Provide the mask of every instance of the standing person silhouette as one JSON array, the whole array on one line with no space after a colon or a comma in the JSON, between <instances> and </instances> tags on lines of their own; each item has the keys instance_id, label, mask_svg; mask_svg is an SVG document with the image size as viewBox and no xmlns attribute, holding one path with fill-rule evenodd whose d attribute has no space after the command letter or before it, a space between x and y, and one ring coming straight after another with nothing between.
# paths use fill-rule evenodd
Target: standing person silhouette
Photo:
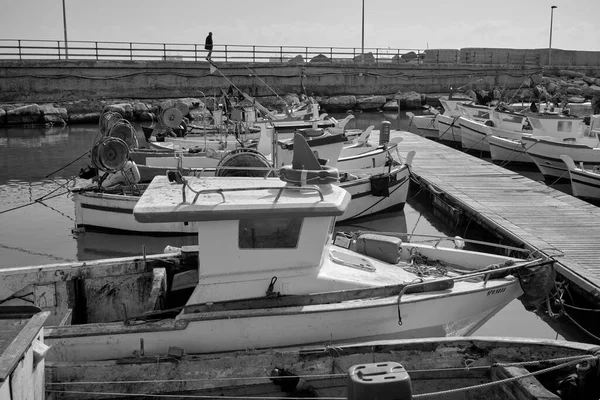
<instances>
[{"instance_id":1,"label":"standing person silhouette","mask_svg":"<svg viewBox=\"0 0 600 400\"><path fill-rule=\"evenodd\" d=\"M213 47L212 32L209 32L208 36L206 37L205 44L205 48L208 52L206 59L210 61Z\"/></svg>"}]
</instances>

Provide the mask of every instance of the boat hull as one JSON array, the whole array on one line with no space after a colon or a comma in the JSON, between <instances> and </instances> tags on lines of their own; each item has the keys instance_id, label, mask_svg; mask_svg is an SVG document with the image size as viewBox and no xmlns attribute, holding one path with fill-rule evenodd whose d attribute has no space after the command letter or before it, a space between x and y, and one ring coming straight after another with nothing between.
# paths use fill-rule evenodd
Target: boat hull
<instances>
[{"instance_id":1,"label":"boat hull","mask_svg":"<svg viewBox=\"0 0 600 400\"><path fill-rule=\"evenodd\" d=\"M535 165L533 161L525 151L519 140L500 137L493 135L489 138L490 153L493 163L508 164L518 164L534 166Z\"/></svg>"},{"instance_id":2,"label":"boat hull","mask_svg":"<svg viewBox=\"0 0 600 400\"><path fill-rule=\"evenodd\" d=\"M488 152L490 151L488 138L492 133L488 126L483 123L462 117L457 120L461 129L461 140L462 148L468 151L479 151Z\"/></svg>"},{"instance_id":3,"label":"boat hull","mask_svg":"<svg viewBox=\"0 0 600 400\"><path fill-rule=\"evenodd\" d=\"M570 143L550 138L540 137L523 137L522 142L526 152L536 164L539 170L546 179L568 179L568 170L565 164L559 156L566 155L572 158L576 165L582 163L590 168L600 165L600 148L595 148L582 143Z\"/></svg>"},{"instance_id":4,"label":"boat hull","mask_svg":"<svg viewBox=\"0 0 600 400\"><path fill-rule=\"evenodd\" d=\"M75 206L76 225L79 229L104 230L113 230L136 234L149 234L178 235L197 234L196 226L192 223L173 222L169 223L140 223L134 219L133 210L139 199L137 195L110 194L90 191L73 191L73 199ZM382 173L383 168L365 170L358 179L346 181L338 184L350 193L351 197L350 203L344 214L337 218L338 222L346 221L354 218L363 217L391 209L402 210L405 204L408 192L410 171L407 166L391 167L390 172Z\"/></svg>"},{"instance_id":5,"label":"boat hull","mask_svg":"<svg viewBox=\"0 0 600 400\"><path fill-rule=\"evenodd\" d=\"M424 137L434 139L438 139L439 135L439 128L437 120L437 115L420 115L416 116L412 115L411 118L411 122L417 129L420 135Z\"/></svg>"},{"instance_id":6,"label":"boat hull","mask_svg":"<svg viewBox=\"0 0 600 400\"><path fill-rule=\"evenodd\" d=\"M437 116L438 126L438 140L446 142L450 142L454 144L461 144L461 130L460 126L458 122L458 116L447 116L443 114Z\"/></svg>"},{"instance_id":7,"label":"boat hull","mask_svg":"<svg viewBox=\"0 0 600 400\"><path fill-rule=\"evenodd\" d=\"M282 347L286 346L331 343L338 344L367 340L470 335L502 308L522 293L518 280L514 278L487 281L487 285L467 288L467 284L458 283L452 290L406 295L398 303L398 296L368 299L331 305L325 304L262 310L250 310L234 318L204 319L202 312L185 314L174 320L137 324L96 324L77 326L64 326L47 328L46 342L52 346L47 359L57 361L79 361L112 359L130 356L132 352L140 350L140 338L146 355L166 354L171 346L178 346L188 354Z\"/></svg>"}]
</instances>

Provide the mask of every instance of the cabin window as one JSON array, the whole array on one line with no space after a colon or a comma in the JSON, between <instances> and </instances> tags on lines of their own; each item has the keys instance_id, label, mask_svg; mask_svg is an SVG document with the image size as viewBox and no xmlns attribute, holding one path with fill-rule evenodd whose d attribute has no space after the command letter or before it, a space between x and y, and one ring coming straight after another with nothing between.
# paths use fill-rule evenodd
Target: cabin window
<instances>
[{"instance_id":1,"label":"cabin window","mask_svg":"<svg viewBox=\"0 0 600 400\"><path fill-rule=\"evenodd\" d=\"M557 130L560 132L571 132L572 128L572 121L559 121L557 126Z\"/></svg>"},{"instance_id":2,"label":"cabin window","mask_svg":"<svg viewBox=\"0 0 600 400\"><path fill-rule=\"evenodd\" d=\"M286 248L296 248L298 243L303 218L299 217L290 218L283 217L279 218L240 219L239 223L239 247L242 249L254 249L259 248L263 249Z\"/></svg>"}]
</instances>

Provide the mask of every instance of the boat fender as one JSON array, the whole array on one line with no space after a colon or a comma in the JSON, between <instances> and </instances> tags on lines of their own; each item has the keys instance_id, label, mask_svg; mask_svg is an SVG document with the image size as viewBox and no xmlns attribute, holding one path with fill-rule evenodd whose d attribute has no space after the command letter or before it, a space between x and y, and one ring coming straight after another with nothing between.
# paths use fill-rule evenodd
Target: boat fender
<instances>
[{"instance_id":1,"label":"boat fender","mask_svg":"<svg viewBox=\"0 0 600 400\"><path fill-rule=\"evenodd\" d=\"M322 165L321 170L303 170L295 169L290 165L288 166L283 166L279 171L280 179L288 183L300 186L304 186L308 184L315 185L319 185L335 183L339 180L339 172L337 168Z\"/></svg>"},{"instance_id":2,"label":"boat fender","mask_svg":"<svg viewBox=\"0 0 600 400\"><path fill-rule=\"evenodd\" d=\"M493 127L494 125L493 121L489 120L486 120L484 124L487 126Z\"/></svg>"}]
</instances>

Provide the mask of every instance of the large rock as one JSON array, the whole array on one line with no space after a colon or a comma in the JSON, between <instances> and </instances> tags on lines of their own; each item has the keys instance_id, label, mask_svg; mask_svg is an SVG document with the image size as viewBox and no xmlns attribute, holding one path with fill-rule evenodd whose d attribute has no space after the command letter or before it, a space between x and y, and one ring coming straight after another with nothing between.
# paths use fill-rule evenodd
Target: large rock
<instances>
[{"instance_id":1,"label":"large rock","mask_svg":"<svg viewBox=\"0 0 600 400\"><path fill-rule=\"evenodd\" d=\"M568 70L560 70L559 73L561 76L565 76L571 78L582 78L586 75L584 73Z\"/></svg>"},{"instance_id":2,"label":"large rock","mask_svg":"<svg viewBox=\"0 0 600 400\"><path fill-rule=\"evenodd\" d=\"M84 114L98 112L102 110L106 104L106 101L96 100L92 100L80 99L82 100L71 101L62 103L63 107L66 108L69 115L76 114Z\"/></svg>"},{"instance_id":3,"label":"large rock","mask_svg":"<svg viewBox=\"0 0 600 400\"><path fill-rule=\"evenodd\" d=\"M595 84L600 86L600 78L595 78Z\"/></svg>"},{"instance_id":4,"label":"large rock","mask_svg":"<svg viewBox=\"0 0 600 400\"><path fill-rule=\"evenodd\" d=\"M145 113L149 113L150 109L147 104L140 102L136 102L132 104L133 110L133 115L136 120L140 120L141 115Z\"/></svg>"},{"instance_id":5,"label":"large rock","mask_svg":"<svg viewBox=\"0 0 600 400\"><path fill-rule=\"evenodd\" d=\"M353 109L357 105L357 100L355 96L349 95L344 96L336 96L332 97L322 100L321 105L323 108L331 112L344 111Z\"/></svg>"},{"instance_id":6,"label":"large rock","mask_svg":"<svg viewBox=\"0 0 600 400\"><path fill-rule=\"evenodd\" d=\"M330 61L330 59L326 56L322 54L319 54L311 59L310 62L311 63L325 63L323 62L329 63Z\"/></svg>"},{"instance_id":7,"label":"large rock","mask_svg":"<svg viewBox=\"0 0 600 400\"><path fill-rule=\"evenodd\" d=\"M129 120L133 120L134 118L133 106L129 103L121 103L117 104L110 104L105 106L103 112L111 111L119 113L124 119Z\"/></svg>"},{"instance_id":8,"label":"large rock","mask_svg":"<svg viewBox=\"0 0 600 400\"><path fill-rule=\"evenodd\" d=\"M148 111L144 111L137 117L138 121L143 122L153 122L157 120L156 115L153 113Z\"/></svg>"},{"instance_id":9,"label":"large rock","mask_svg":"<svg viewBox=\"0 0 600 400\"><path fill-rule=\"evenodd\" d=\"M381 108L386 102L386 98L383 96L368 96L370 97L357 98L356 108L362 110L376 110Z\"/></svg>"},{"instance_id":10,"label":"large rock","mask_svg":"<svg viewBox=\"0 0 600 400\"><path fill-rule=\"evenodd\" d=\"M534 87L538 85L542 84L543 78L541 74L531 74L529 78L529 87Z\"/></svg>"},{"instance_id":11,"label":"large rock","mask_svg":"<svg viewBox=\"0 0 600 400\"><path fill-rule=\"evenodd\" d=\"M398 111L398 104L397 100L392 100L385 103L382 108L383 111Z\"/></svg>"},{"instance_id":12,"label":"large rock","mask_svg":"<svg viewBox=\"0 0 600 400\"><path fill-rule=\"evenodd\" d=\"M69 121L71 124L84 123L97 123L99 120L101 112L93 112L91 113L78 113L70 114L69 117Z\"/></svg>"},{"instance_id":13,"label":"large rock","mask_svg":"<svg viewBox=\"0 0 600 400\"><path fill-rule=\"evenodd\" d=\"M567 101L570 103L583 103L587 100L582 96L578 96L574 95L576 96L569 96L567 97Z\"/></svg>"},{"instance_id":14,"label":"large rock","mask_svg":"<svg viewBox=\"0 0 600 400\"><path fill-rule=\"evenodd\" d=\"M591 77L585 76L584 77L583 75L582 80L589 85L593 85L595 83L595 79Z\"/></svg>"},{"instance_id":15,"label":"large rock","mask_svg":"<svg viewBox=\"0 0 600 400\"><path fill-rule=\"evenodd\" d=\"M296 64L300 63L304 63L304 60L302 55L298 55L288 61L288 63L294 63Z\"/></svg>"},{"instance_id":16,"label":"large rock","mask_svg":"<svg viewBox=\"0 0 600 400\"><path fill-rule=\"evenodd\" d=\"M57 108L52 104L44 104L40 106L40 110L42 115L43 121L47 123L60 124L65 124L67 118L63 118L63 116L59 108Z\"/></svg>"},{"instance_id":17,"label":"large rock","mask_svg":"<svg viewBox=\"0 0 600 400\"><path fill-rule=\"evenodd\" d=\"M400 109L405 110L413 110L420 109L422 105L422 98L420 94L413 91L409 92L398 92L394 97L398 102Z\"/></svg>"},{"instance_id":18,"label":"large rock","mask_svg":"<svg viewBox=\"0 0 600 400\"><path fill-rule=\"evenodd\" d=\"M583 94L583 90L581 88L574 86L570 86L565 89L567 94L579 96L579 95Z\"/></svg>"},{"instance_id":19,"label":"large rock","mask_svg":"<svg viewBox=\"0 0 600 400\"><path fill-rule=\"evenodd\" d=\"M406 60L401 58L401 56L397 54L398 55L393 56L391 60L393 62L391 63L398 64L405 63L408 61Z\"/></svg>"},{"instance_id":20,"label":"large rock","mask_svg":"<svg viewBox=\"0 0 600 400\"><path fill-rule=\"evenodd\" d=\"M6 113L5 109L1 108L0 109L0 125L2 125L6 124Z\"/></svg>"},{"instance_id":21,"label":"large rock","mask_svg":"<svg viewBox=\"0 0 600 400\"><path fill-rule=\"evenodd\" d=\"M7 124L34 124L42 122L42 112L38 104L30 104L7 111Z\"/></svg>"},{"instance_id":22,"label":"large rock","mask_svg":"<svg viewBox=\"0 0 600 400\"><path fill-rule=\"evenodd\" d=\"M600 86L594 84L584 89L583 90L583 94L587 96L592 97L596 95L596 94L600 94Z\"/></svg>"},{"instance_id":23,"label":"large rock","mask_svg":"<svg viewBox=\"0 0 600 400\"><path fill-rule=\"evenodd\" d=\"M553 94L557 93L559 87L556 83L551 81L546 85L546 89L548 93Z\"/></svg>"},{"instance_id":24,"label":"large rock","mask_svg":"<svg viewBox=\"0 0 600 400\"><path fill-rule=\"evenodd\" d=\"M368 53L360 54L354 57L353 61L355 62L374 63L375 63L375 58L372 52L370 52Z\"/></svg>"}]
</instances>

